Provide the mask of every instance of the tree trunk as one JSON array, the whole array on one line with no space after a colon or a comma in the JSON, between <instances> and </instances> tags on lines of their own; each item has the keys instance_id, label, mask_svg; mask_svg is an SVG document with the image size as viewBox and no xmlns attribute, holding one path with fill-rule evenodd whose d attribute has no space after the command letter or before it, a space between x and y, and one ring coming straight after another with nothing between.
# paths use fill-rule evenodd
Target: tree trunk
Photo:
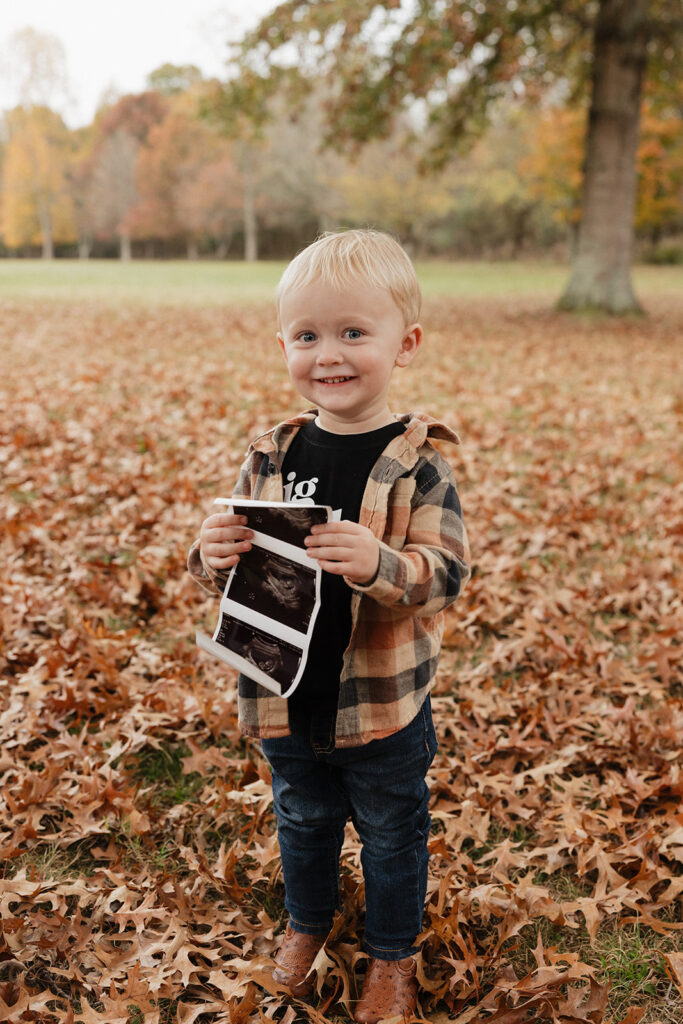
<instances>
[{"instance_id":1,"label":"tree trunk","mask_svg":"<svg viewBox=\"0 0 683 1024\"><path fill-rule=\"evenodd\" d=\"M244 186L243 221L244 229L244 260L252 263L258 259L258 247L257 224L255 210L254 183L248 164L245 175Z\"/></svg>"},{"instance_id":2,"label":"tree trunk","mask_svg":"<svg viewBox=\"0 0 683 1024\"><path fill-rule=\"evenodd\" d=\"M78 246L78 251L79 259L86 260L90 259L91 249L91 241L88 239L80 239Z\"/></svg>"},{"instance_id":3,"label":"tree trunk","mask_svg":"<svg viewBox=\"0 0 683 1024\"><path fill-rule=\"evenodd\" d=\"M561 308L574 310L592 308L618 314L642 311L632 289L630 269L634 237L633 224L637 182L636 158L643 82L647 59L647 17L649 0L600 0L595 29L593 77L585 160L581 219L570 279L559 304Z\"/></svg>"},{"instance_id":4,"label":"tree trunk","mask_svg":"<svg viewBox=\"0 0 683 1024\"><path fill-rule=\"evenodd\" d=\"M199 255L197 242L195 238L187 238L187 258L190 260L197 260Z\"/></svg>"},{"instance_id":5,"label":"tree trunk","mask_svg":"<svg viewBox=\"0 0 683 1024\"><path fill-rule=\"evenodd\" d=\"M42 258L46 259L50 259L54 258L54 248L52 228L52 220L49 209L46 204L41 203L39 214L39 221L41 230L42 244Z\"/></svg>"},{"instance_id":6,"label":"tree trunk","mask_svg":"<svg viewBox=\"0 0 683 1024\"><path fill-rule=\"evenodd\" d=\"M132 248L130 235L126 233L122 233L119 235L120 249L120 259L126 261L130 260L132 256Z\"/></svg>"},{"instance_id":7,"label":"tree trunk","mask_svg":"<svg viewBox=\"0 0 683 1024\"><path fill-rule=\"evenodd\" d=\"M526 239L528 231L528 223L532 212L534 208L534 204L530 203L523 204L514 210L512 221L512 260L518 259L523 249Z\"/></svg>"}]
</instances>

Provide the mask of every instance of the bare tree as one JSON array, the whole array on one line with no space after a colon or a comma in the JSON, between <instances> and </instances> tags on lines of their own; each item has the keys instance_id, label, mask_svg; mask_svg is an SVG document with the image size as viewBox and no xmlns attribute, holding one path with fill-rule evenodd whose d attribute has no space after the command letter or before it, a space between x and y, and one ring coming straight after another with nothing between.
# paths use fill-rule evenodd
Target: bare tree
<instances>
[{"instance_id":1,"label":"bare tree","mask_svg":"<svg viewBox=\"0 0 683 1024\"><path fill-rule=\"evenodd\" d=\"M92 177L91 207L95 230L100 235L118 237L121 260L130 260L132 251L131 238L127 217L138 198L135 180L135 168L139 145L125 129L118 129L103 140L98 153Z\"/></svg>"},{"instance_id":2,"label":"bare tree","mask_svg":"<svg viewBox=\"0 0 683 1024\"><path fill-rule=\"evenodd\" d=\"M13 33L9 38L0 59L0 78L6 82L10 93L18 104L26 108L44 107L60 111L70 100L65 48L58 37L52 34L40 32L30 26Z\"/></svg>"}]
</instances>

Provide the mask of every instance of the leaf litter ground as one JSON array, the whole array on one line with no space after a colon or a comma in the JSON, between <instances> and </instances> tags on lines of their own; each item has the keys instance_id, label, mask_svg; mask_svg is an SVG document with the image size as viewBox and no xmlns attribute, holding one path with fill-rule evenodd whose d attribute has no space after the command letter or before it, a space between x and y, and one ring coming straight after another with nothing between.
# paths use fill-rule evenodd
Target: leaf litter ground
<instances>
[{"instance_id":1,"label":"leaf litter ground","mask_svg":"<svg viewBox=\"0 0 683 1024\"><path fill-rule=\"evenodd\" d=\"M234 676L194 649L194 628L212 628L216 609L184 573L185 553L215 495L229 493L249 438L300 407L276 353L269 308L138 309L23 302L7 302L0 314L4 371L0 411L3 493L1 774L0 1021L137 1022L347 1021L362 973L362 881L357 840L349 828L342 866L344 909L316 963L318 996L312 1007L288 1004L269 978L269 963L286 920L267 770L256 744L237 735ZM395 408L423 408L457 428L464 444L448 453L456 470L472 542L474 578L448 617L434 704L440 747L432 772L431 872L419 969L424 1019L519 1024L529 1021L669 1024L683 1017L682 625L680 552L683 521L681 458L683 300L658 295L647 320L579 320L546 311L535 301L431 301L424 313L428 337L417 362L395 380Z\"/></svg>"}]
</instances>

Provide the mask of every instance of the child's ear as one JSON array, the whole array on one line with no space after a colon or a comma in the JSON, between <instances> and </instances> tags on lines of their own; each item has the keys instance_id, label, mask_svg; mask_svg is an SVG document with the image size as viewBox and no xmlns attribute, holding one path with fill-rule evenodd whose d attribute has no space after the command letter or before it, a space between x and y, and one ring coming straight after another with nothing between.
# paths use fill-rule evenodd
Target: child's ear
<instances>
[{"instance_id":1,"label":"child's ear","mask_svg":"<svg viewBox=\"0 0 683 1024\"><path fill-rule=\"evenodd\" d=\"M284 340L281 334L278 331L277 337L277 341L280 348L282 352L285 362L288 363L286 348Z\"/></svg>"},{"instance_id":2,"label":"child's ear","mask_svg":"<svg viewBox=\"0 0 683 1024\"><path fill-rule=\"evenodd\" d=\"M395 366L403 367L408 365L414 357L422 341L423 334L423 330L420 324L416 323L407 328L402 341L400 349L395 359Z\"/></svg>"}]
</instances>

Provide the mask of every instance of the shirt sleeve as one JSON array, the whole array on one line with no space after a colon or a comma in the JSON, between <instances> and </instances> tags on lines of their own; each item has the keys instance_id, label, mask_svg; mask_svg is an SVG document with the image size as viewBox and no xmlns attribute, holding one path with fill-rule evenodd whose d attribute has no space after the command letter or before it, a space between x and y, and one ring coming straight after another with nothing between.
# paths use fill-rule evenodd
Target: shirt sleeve
<instances>
[{"instance_id":1,"label":"shirt sleeve","mask_svg":"<svg viewBox=\"0 0 683 1024\"><path fill-rule=\"evenodd\" d=\"M440 456L437 460L425 460L416 473L416 484L404 546L398 550L381 541L378 571L373 580L363 585L346 580L354 590L364 593L386 606L399 608L418 616L433 616L455 601L470 574L468 541L460 503L450 467Z\"/></svg>"},{"instance_id":2,"label":"shirt sleeve","mask_svg":"<svg viewBox=\"0 0 683 1024\"><path fill-rule=\"evenodd\" d=\"M213 595L223 593L228 576L223 571L214 569L205 562L201 549L200 539L197 538L190 547L187 560L187 568L194 581L206 592ZM237 483L233 491L233 497L250 497L251 491L251 459L249 455L242 465Z\"/></svg>"}]
</instances>

